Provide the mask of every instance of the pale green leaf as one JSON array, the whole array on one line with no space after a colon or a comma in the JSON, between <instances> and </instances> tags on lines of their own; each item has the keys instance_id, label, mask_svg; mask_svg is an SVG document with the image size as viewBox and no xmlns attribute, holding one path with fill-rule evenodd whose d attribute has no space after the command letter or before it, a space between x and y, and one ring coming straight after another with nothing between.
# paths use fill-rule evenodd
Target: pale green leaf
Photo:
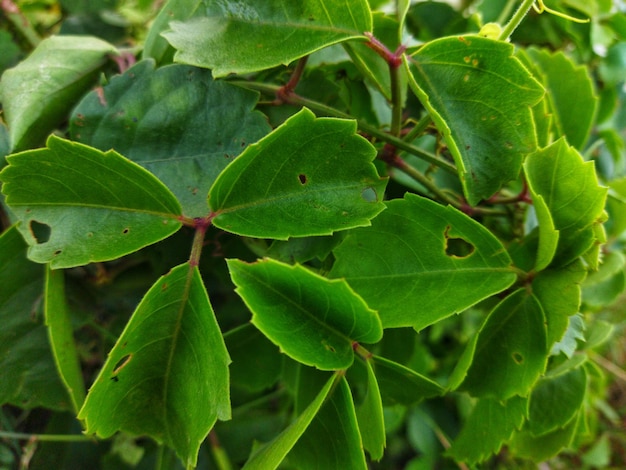
<instances>
[{"instance_id":1,"label":"pale green leaf","mask_svg":"<svg viewBox=\"0 0 626 470\"><path fill-rule=\"evenodd\" d=\"M515 395L527 396L534 384L545 369L547 352L545 319L541 306L535 297L520 289L507 297L493 309L476 335L475 339L467 348L464 354L471 355L472 362L459 389L467 391L474 397L490 397L505 401Z\"/></svg>"},{"instance_id":2,"label":"pale green leaf","mask_svg":"<svg viewBox=\"0 0 626 470\"><path fill-rule=\"evenodd\" d=\"M319 411L337 381L337 376L333 375L328 380L324 386L314 399L290 426L272 441L262 446L252 453L250 458L243 467L244 470L271 470L277 468L305 431Z\"/></svg>"},{"instance_id":3,"label":"pale green leaf","mask_svg":"<svg viewBox=\"0 0 626 470\"><path fill-rule=\"evenodd\" d=\"M67 305L65 294L65 283L64 272L60 270L54 271L46 265L45 288L45 300L44 304L45 314L45 322L48 328L48 333L53 354L58 371L72 401L73 409L76 414L84 402L86 393L77 350L74 340L72 324Z\"/></svg>"},{"instance_id":4,"label":"pale green leaf","mask_svg":"<svg viewBox=\"0 0 626 470\"><path fill-rule=\"evenodd\" d=\"M118 258L169 236L181 227L179 203L164 185L149 172L113 151L104 153L92 148L51 136L47 148L27 151L7 157L9 164L0 174L6 201L20 221L19 229L29 245L28 257L37 262L49 262L53 268L69 267Z\"/></svg>"},{"instance_id":5,"label":"pale green leaf","mask_svg":"<svg viewBox=\"0 0 626 470\"><path fill-rule=\"evenodd\" d=\"M528 411L528 400L520 397L513 397L504 402L491 398L482 398L478 400L466 422L447 453L456 460L473 464L486 460L489 456L498 452L501 447L512 435L514 431L521 428Z\"/></svg>"},{"instance_id":6,"label":"pale green leaf","mask_svg":"<svg viewBox=\"0 0 626 470\"><path fill-rule=\"evenodd\" d=\"M564 139L559 139L557 142L528 156L524 164L525 171L532 197L545 209L537 212L540 228L543 224L549 228L540 231L540 248L542 242L541 237L552 239L554 230L559 231L559 239L554 261L562 265L567 264L590 249L594 237L592 226L601 222L608 189L599 185L593 162L584 162L580 154L566 143ZM542 260L541 266L546 265L546 259ZM547 241L546 244L552 245L554 241Z\"/></svg>"},{"instance_id":7,"label":"pale green leaf","mask_svg":"<svg viewBox=\"0 0 626 470\"><path fill-rule=\"evenodd\" d=\"M377 380L383 401L387 404L400 404L409 406L417 403L427 398L435 397L443 394L444 390L439 384L407 367L393 361L374 355L372 359Z\"/></svg>"},{"instance_id":8,"label":"pale green leaf","mask_svg":"<svg viewBox=\"0 0 626 470\"><path fill-rule=\"evenodd\" d=\"M535 48L531 48L526 51L540 70L538 78L546 88L548 101L554 120L554 133L557 138L564 136L572 147L582 150L588 138L595 117L598 100L595 95L594 87L587 66L577 65L561 51L553 53Z\"/></svg>"},{"instance_id":9,"label":"pale green leaf","mask_svg":"<svg viewBox=\"0 0 626 470\"><path fill-rule=\"evenodd\" d=\"M11 404L24 409L42 407L54 410L71 410L72 403L67 391L59 377L50 344L43 316L44 267L26 260L26 246L16 227L13 226L0 235L0 325L0 368L2 375L0 382L0 404Z\"/></svg>"},{"instance_id":10,"label":"pale green leaf","mask_svg":"<svg viewBox=\"0 0 626 470\"><path fill-rule=\"evenodd\" d=\"M227 261L233 281L237 287L236 291L242 298L252 313L252 323L258 328L285 353L299 362L325 370L343 369L351 365L354 357L353 342L376 343L382 338L382 328L376 312L370 309L360 297L352 291L345 281L326 279L299 265L292 266L270 259L261 260L251 264L233 259Z\"/></svg>"},{"instance_id":11,"label":"pale green leaf","mask_svg":"<svg viewBox=\"0 0 626 470\"><path fill-rule=\"evenodd\" d=\"M513 55L514 47L508 43L475 36L444 37L429 42L408 58L406 62L410 72L409 83L419 99L427 109L444 138L457 166L467 201L473 205L493 195L502 185L518 176L524 155L536 150L537 145L531 109L543 96L544 90Z\"/></svg>"},{"instance_id":12,"label":"pale green leaf","mask_svg":"<svg viewBox=\"0 0 626 470\"><path fill-rule=\"evenodd\" d=\"M585 334L584 335L586 326L583 318L581 314L577 314L569 317L567 327L561 339L552 345L551 355L556 355L563 353L567 358L572 358L578 348L578 341L582 342L586 341Z\"/></svg>"},{"instance_id":13,"label":"pale green leaf","mask_svg":"<svg viewBox=\"0 0 626 470\"><path fill-rule=\"evenodd\" d=\"M356 408L356 414L364 449L368 451L373 460L378 461L383 457L386 444L386 440L382 401L377 378L371 360L365 360L364 363L367 373L367 386L365 396L362 403Z\"/></svg>"},{"instance_id":14,"label":"pale green leaf","mask_svg":"<svg viewBox=\"0 0 626 470\"><path fill-rule=\"evenodd\" d=\"M203 217L209 213L206 195L220 172L251 142L255 142L271 130L265 117L253 109L258 99L258 94L222 81L214 81L209 71L181 65L171 65L155 69L154 60L145 60L137 64L121 75L114 77L100 90L88 94L74 110L70 123L71 136L76 140L104 151L111 148L150 171L168 186L181 203L183 212L187 217Z\"/></svg>"},{"instance_id":15,"label":"pale green leaf","mask_svg":"<svg viewBox=\"0 0 626 470\"><path fill-rule=\"evenodd\" d=\"M205 16L191 19L185 22L171 22L172 30L164 33L165 38L178 50L175 61L212 69L215 77L220 77L232 73L242 73L262 70L290 62L330 45L355 38L363 38L363 33L372 30L371 14L367 0L303 0L296 2L288 0L268 0L261 2L254 0L241 0L234 2L223 0L214 0L207 4Z\"/></svg>"},{"instance_id":16,"label":"pale green leaf","mask_svg":"<svg viewBox=\"0 0 626 470\"><path fill-rule=\"evenodd\" d=\"M199 447L218 418L222 420L230 419L229 380L228 364L230 360L198 269L186 263L174 268L156 282L142 300L111 352L91 389L78 416L85 424L86 432L106 438L121 430L135 435L146 435L174 449L181 460L187 465L195 465Z\"/></svg>"},{"instance_id":17,"label":"pale green leaf","mask_svg":"<svg viewBox=\"0 0 626 470\"><path fill-rule=\"evenodd\" d=\"M212 224L229 232L251 237L284 239L314 235L328 235L336 231L370 224L370 220L384 209L383 198L387 179L380 178L372 161L377 153L371 144L356 134L356 122L332 118L315 118L312 112L305 108L259 142L251 145L220 174L209 193L209 205L216 214Z\"/></svg>"},{"instance_id":18,"label":"pale green leaf","mask_svg":"<svg viewBox=\"0 0 626 470\"><path fill-rule=\"evenodd\" d=\"M614 302L623 291L625 286L624 271L626 259L622 253L618 251L610 251L603 256L602 263L597 271L592 271L585 280L582 287L583 299L586 305L597 307L609 305Z\"/></svg>"},{"instance_id":19,"label":"pale green leaf","mask_svg":"<svg viewBox=\"0 0 626 470\"><path fill-rule=\"evenodd\" d=\"M583 418L579 415L576 419L572 419L567 426L540 436L535 436L528 431L524 430L515 433L509 444L509 449L513 455L531 460L537 462L542 462L558 454L564 448L569 446L574 438L578 425L578 421Z\"/></svg>"},{"instance_id":20,"label":"pale green leaf","mask_svg":"<svg viewBox=\"0 0 626 470\"><path fill-rule=\"evenodd\" d=\"M443 206L427 199L408 193L404 199L393 200L387 203L388 208L373 220L371 227L350 231L341 245L334 250L336 261L331 271L331 277L345 279L370 306L378 311L384 328L410 326L418 330L460 311L510 286L516 278L510 267L511 260L500 242L482 225L450 206Z\"/></svg>"},{"instance_id":21,"label":"pale green leaf","mask_svg":"<svg viewBox=\"0 0 626 470\"><path fill-rule=\"evenodd\" d=\"M0 99L8 126L13 150L18 151L37 146L43 143L47 135L61 123L80 97L93 86L99 69L106 61L108 55L117 52L112 45L94 37L82 36L53 36L42 41L29 57L4 73L0 82Z\"/></svg>"}]
</instances>

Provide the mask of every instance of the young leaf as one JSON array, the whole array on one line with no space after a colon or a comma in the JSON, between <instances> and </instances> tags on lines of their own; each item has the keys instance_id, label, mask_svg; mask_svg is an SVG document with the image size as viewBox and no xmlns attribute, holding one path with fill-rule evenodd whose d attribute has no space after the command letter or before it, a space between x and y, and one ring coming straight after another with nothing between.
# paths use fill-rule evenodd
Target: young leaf
<instances>
[{"instance_id":1,"label":"young leaf","mask_svg":"<svg viewBox=\"0 0 626 470\"><path fill-rule=\"evenodd\" d=\"M505 183L517 177L520 171L523 157L537 148L531 109L543 96L544 90L513 55L514 47L509 43L473 36L443 38L429 42L408 58L407 63L410 72L409 83L417 96L430 113L455 160L468 202L473 205L493 195Z\"/></svg>"},{"instance_id":2,"label":"young leaf","mask_svg":"<svg viewBox=\"0 0 626 470\"><path fill-rule=\"evenodd\" d=\"M498 304L489 315L472 341L467 347L450 381L450 388L456 388L459 376L465 375L464 381L458 389L467 391L474 397L490 397L505 401L514 395L527 396L535 382L545 369L547 352L545 319L540 305L534 296L521 289L511 294ZM472 361L467 370L468 358Z\"/></svg>"},{"instance_id":3,"label":"young leaf","mask_svg":"<svg viewBox=\"0 0 626 470\"><path fill-rule=\"evenodd\" d=\"M187 465L195 465L199 447L218 418L224 421L230 417L228 364L230 360L198 269L186 263L176 267L157 281L142 300L110 354L90 391L78 417L85 422L86 432L105 438L120 430L138 435L146 435L174 449L181 460Z\"/></svg>"},{"instance_id":4,"label":"young leaf","mask_svg":"<svg viewBox=\"0 0 626 470\"><path fill-rule=\"evenodd\" d=\"M401 200L393 200L387 203L388 209L373 220L371 228L356 229L348 233L343 243L334 250L336 261L331 271L332 278L344 278L372 308L377 309L384 327L412 326L418 330L465 309L485 298L506 288L514 282L515 276L510 267L511 260L500 242L485 228L464 214L449 206L445 207L419 196L408 194Z\"/></svg>"},{"instance_id":5,"label":"young leaf","mask_svg":"<svg viewBox=\"0 0 626 470\"><path fill-rule=\"evenodd\" d=\"M52 268L69 267L118 258L169 236L180 228L181 222L177 220L181 212L179 203L161 182L147 171L113 151L104 153L92 148L51 136L47 148L23 152L7 157L9 164L0 174L0 179L3 183L2 192L7 196L6 202L20 221L19 229L29 245L28 255L34 262L50 263Z\"/></svg>"},{"instance_id":6,"label":"young leaf","mask_svg":"<svg viewBox=\"0 0 626 470\"><path fill-rule=\"evenodd\" d=\"M510 439L514 431L521 428L528 411L528 399L520 397L513 397L504 402L491 398L482 398L478 400L467 421L447 453L456 460L473 464L483 461L491 455L499 451L503 443Z\"/></svg>"},{"instance_id":7,"label":"young leaf","mask_svg":"<svg viewBox=\"0 0 626 470\"><path fill-rule=\"evenodd\" d=\"M373 368L371 359L363 361L367 374L367 387L365 396L362 403L356 410L356 414L364 449L368 451L373 461L378 461L383 457L386 444L385 428L381 396L376 375Z\"/></svg>"},{"instance_id":8,"label":"young leaf","mask_svg":"<svg viewBox=\"0 0 626 470\"><path fill-rule=\"evenodd\" d=\"M380 321L375 311L369 309L363 300L342 280L329 280L314 273L299 265L293 266L269 259L247 264L238 260L227 260L232 279L237 287L236 291L244 301L252 313L252 323L284 352L295 360L322 370L334 370L348 368L354 359L353 342L376 343L382 338L382 330Z\"/></svg>"},{"instance_id":9,"label":"young leaf","mask_svg":"<svg viewBox=\"0 0 626 470\"><path fill-rule=\"evenodd\" d=\"M561 51L553 53L535 48L528 48L527 53L540 69L538 80L542 81L547 91L548 100L554 119L555 133L557 137L563 136L567 138L568 143L577 149L582 150L588 138L595 117L598 100L594 91L594 87L587 68L581 65L577 65Z\"/></svg>"},{"instance_id":10,"label":"young leaf","mask_svg":"<svg viewBox=\"0 0 626 470\"><path fill-rule=\"evenodd\" d=\"M72 324L66 304L65 293L65 283L64 272L59 270L55 271L46 266L45 287L45 322L47 327L53 354L58 371L72 401L73 409L76 414L81 407L85 398L85 389L77 351L74 340Z\"/></svg>"},{"instance_id":11,"label":"young leaf","mask_svg":"<svg viewBox=\"0 0 626 470\"><path fill-rule=\"evenodd\" d=\"M372 359L377 381L379 385L383 401L387 404L400 404L409 406L417 403L427 398L435 397L443 394L444 390L439 384L408 368L402 365L379 356L374 355Z\"/></svg>"},{"instance_id":12,"label":"young leaf","mask_svg":"<svg viewBox=\"0 0 626 470\"><path fill-rule=\"evenodd\" d=\"M361 439L350 389L345 378L341 378L332 394L288 455L287 458L289 463L300 470L317 469L343 469L366 470L367 466L362 448Z\"/></svg>"},{"instance_id":13,"label":"young leaf","mask_svg":"<svg viewBox=\"0 0 626 470\"><path fill-rule=\"evenodd\" d=\"M339 377L333 374L328 380L324 386L315 398L291 425L272 441L258 448L251 456L244 466L242 470L267 470L277 468L305 431L319 411Z\"/></svg>"},{"instance_id":14,"label":"young leaf","mask_svg":"<svg viewBox=\"0 0 626 470\"><path fill-rule=\"evenodd\" d=\"M183 212L187 217L199 217L208 215L206 195L218 175L243 149L250 142L255 142L271 130L266 119L260 112L252 111L258 99L257 94L222 81L214 81L209 71L181 65L171 65L156 69L152 59L138 63L123 74L115 77L99 91L88 94L74 111L70 123L71 132L74 139L104 151L114 148L118 152L147 169L165 183L181 203Z\"/></svg>"},{"instance_id":15,"label":"young leaf","mask_svg":"<svg viewBox=\"0 0 626 470\"><path fill-rule=\"evenodd\" d=\"M376 153L372 145L356 134L356 122L330 118L315 118L312 112L305 108L263 139L249 147L219 175L209 193L209 205L216 215L212 223L223 230L245 236L282 239L315 235L328 235L336 231L370 224L370 220L384 209L383 198L386 180L379 177L372 162Z\"/></svg>"},{"instance_id":16,"label":"young leaf","mask_svg":"<svg viewBox=\"0 0 626 470\"><path fill-rule=\"evenodd\" d=\"M591 230L593 225L601 222L608 189L599 185L593 162L584 162L578 151L568 146L563 137L550 146L529 155L524 164L524 168L533 200L537 201L546 210L536 211L540 226L546 225L553 231L552 227L559 232L559 240L554 260L561 265L567 264L587 251L593 242L594 235ZM554 236L540 229L540 251L542 238ZM546 265L547 258L540 265ZM552 241L546 243L552 245Z\"/></svg>"},{"instance_id":17,"label":"young leaf","mask_svg":"<svg viewBox=\"0 0 626 470\"><path fill-rule=\"evenodd\" d=\"M28 58L3 74L0 83L0 101L3 105L4 115L9 126L13 152L37 146L42 143L47 135L64 119L76 102L92 85L97 76L98 70L105 62L108 55L117 52L112 45L94 37L82 36L53 36L42 41Z\"/></svg>"},{"instance_id":18,"label":"young leaf","mask_svg":"<svg viewBox=\"0 0 626 470\"><path fill-rule=\"evenodd\" d=\"M206 9L206 16L191 19L185 22L170 22L172 30L164 33L165 38L178 50L175 56L175 61L212 69L216 78L232 73L244 73L262 70L290 62L330 45L354 38L362 38L364 32L372 30L371 14L367 0L302 0L298 2L287 0L268 0L261 2L254 0L240 0L236 3L225 1L210 2Z\"/></svg>"},{"instance_id":19,"label":"young leaf","mask_svg":"<svg viewBox=\"0 0 626 470\"><path fill-rule=\"evenodd\" d=\"M12 404L24 409L43 407L55 410L68 410L72 408L71 400L59 376L51 350L47 330L40 307L44 288L44 268L27 260L26 255L26 245L17 228L13 226L0 235L0 325L0 368L2 375L0 382L0 404Z\"/></svg>"}]
</instances>

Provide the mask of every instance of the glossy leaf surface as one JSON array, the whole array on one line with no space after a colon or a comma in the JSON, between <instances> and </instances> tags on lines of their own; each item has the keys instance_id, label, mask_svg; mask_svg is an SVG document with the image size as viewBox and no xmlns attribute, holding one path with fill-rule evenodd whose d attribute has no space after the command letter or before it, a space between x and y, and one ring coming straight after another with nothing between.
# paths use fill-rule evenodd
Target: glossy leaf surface
<instances>
[{"instance_id":1,"label":"glossy leaf surface","mask_svg":"<svg viewBox=\"0 0 626 470\"><path fill-rule=\"evenodd\" d=\"M336 261L331 272L332 277L345 279L370 306L378 311L384 327L412 326L419 330L441 319L463 310L483 299L506 288L516 279L510 268L510 258L498 240L482 226L450 206L446 207L412 194L407 194L404 199L387 202L387 210L373 220L371 228L356 229L348 233L343 243L334 250Z\"/></svg>"},{"instance_id":2,"label":"glossy leaf surface","mask_svg":"<svg viewBox=\"0 0 626 470\"><path fill-rule=\"evenodd\" d=\"M468 346L464 355L473 355L471 365L460 388L477 397L490 397L505 401L515 395L528 396L531 388L545 369L547 348L545 320L541 306L533 295L529 295L523 290L518 290L499 303L489 315L477 334L474 344Z\"/></svg>"},{"instance_id":3,"label":"glossy leaf surface","mask_svg":"<svg viewBox=\"0 0 626 470\"><path fill-rule=\"evenodd\" d=\"M249 147L221 173L209 193L209 206L218 215L212 220L216 226L230 232L251 237L283 239L314 235L328 235L335 231L366 225L385 207L382 202L386 181L379 177L372 162L376 152L372 145L356 134L356 122L330 118L315 118L312 112L305 108L263 139Z\"/></svg>"},{"instance_id":4,"label":"glossy leaf surface","mask_svg":"<svg viewBox=\"0 0 626 470\"><path fill-rule=\"evenodd\" d=\"M44 268L27 260L26 255L26 244L15 227L10 227L0 237L0 321L2 325L0 329L0 368L2 372L0 383L0 404L11 404L27 409L41 406L55 410L71 410L71 400L58 374L44 322L41 299L44 291Z\"/></svg>"},{"instance_id":5,"label":"glossy leaf surface","mask_svg":"<svg viewBox=\"0 0 626 470\"><path fill-rule=\"evenodd\" d=\"M53 268L76 266L98 261L114 259L165 238L178 230L182 224L177 220L181 210L177 200L160 181L147 171L113 151L103 153L95 149L52 136L48 141L49 147L8 156L9 164L0 174L6 201L20 221L19 229L29 245L28 257L37 262L49 262Z\"/></svg>"},{"instance_id":6,"label":"glossy leaf surface","mask_svg":"<svg viewBox=\"0 0 626 470\"><path fill-rule=\"evenodd\" d=\"M253 314L252 323L288 355L299 362L325 370L343 369L351 366L354 356L352 342L376 343L382 336L382 328L376 312L368 308L364 301L343 281L326 279L301 266L292 266L268 259L249 264L233 259L228 261L231 277L237 287L237 291Z\"/></svg>"},{"instance_id":7,"label":"glossy leaf surface","mask_svg":"<svg viewBox=\"0 0 626 470\"><path fill-rule=\"evenodd\" d=\"M142 300L113 349L90 391L78 417L84 421L87 433L106 438L121 430L138 435L146 435L173 448L184 463L195 465L199 447L218 418L222 420L230 419L229 380L228 365L230 360L198 269L187 263L176 267L157 281Z\"/></svg>"},{"instance_id":8,"label":"glossy leaf surface","mask_svg":"<svg viewBox=\"0 0 626 470\"><path fill-rule=\"evenodd\" d=\"M513 55L514 47L509 43L473 36L443 38L429 42L408 58L407 62L411 75L409 83L421 102L427 109L444 138L457 166L467 200L472 205L493 195L502 185L518 176L524 155L536 150L536 139L530 106L537 104L545 91Z\"/></svg>"},{"instance_id":9,"label":"glossy leaf surface","mask_svg":"<svg viewBox=\"0 0 626 470\"><path fill-rule=\"evenodd\" d=\"M175 57L176 61L212 69L215 77L220 77L232 73L241 73L257 71L287 63L330 45L354 38L363 38L363 33L372 30L371 14L367 0L304 0L297 2L286 0L269 0L262 2L254 0L242 0L236 3L223 0L216 0L207 4L205 16L182 22L172 22L169 26L173 29L163 34L178 51Z\"/></svg>"},{"instance_id":10,"label":"glossy leaf surface","mask_svg":"<svg viewBox=\"0 0 626 470\"><path fill-rule=\"evenodd\" d=\"M99 68L105 63L108 54L113 54L116 50L113 46L95 37L83 36L53 36L41 42L29 57L14 68L4 73L0 82L0 99L9 129L13 151L19 151L42 144L49 133L61 123L79 98L93 85Z\"/></svg>"},{"instance_id":11,"label":"glossy leaf surface","mask_svg":"<svg viewBox=\"0 0 626 470\"><path fill-rule=\"evenodd\" d=\"M139 63L121 75L114 77L100 90L88 94L74 111L71 120L71 131L74 139L104 151L114 148L118 152L147 169L165 183L181 203L185 216L202 217L208 214L206 195L220 172L251 142L255 142L270 131L266 118L260 112L251 111L257 101L257 94L212 78L210 72L187 66L171 65L156 69L153 61L147 60Z\"/></svg>"}]
</instances>

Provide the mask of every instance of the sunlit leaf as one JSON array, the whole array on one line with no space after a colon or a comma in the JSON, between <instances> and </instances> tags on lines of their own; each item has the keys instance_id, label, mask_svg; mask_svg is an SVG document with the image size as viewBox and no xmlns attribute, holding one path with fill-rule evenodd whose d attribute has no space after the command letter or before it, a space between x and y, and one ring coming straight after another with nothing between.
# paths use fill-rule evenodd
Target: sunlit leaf
<instances>
[{"instance_id":1,"label":"sunlit leaf","mask_svg":"<svg viewBox=\"0 0 626 470\"><path fill-rule=\"evenodd\" d=\"M52 352L43 315L44 268L26 259L26 246L16 227L11 227L0 236L0 324L0 368L2 375L0 382L0 404L12 404L24 409L43 407L55 410L69 410L73 406L67 391L59 377Z\"/></svg>"},{"instance_id":2,"label":"sunlit leaf","mask_svg":"<svg viewBox=\"0 0 626 470\"><path fill-rule=\"evenodd\" d=\"M410 72L409 83L421 102L427 109L444 138L457 166L467 200L472 205L493 195L502 185L518 176L524 155L536 150L537 145L531 109L543 96L544 90L513 55L514 47L508 43L475 36L445 37L429 42L408 58L407 63Z\"/></svg>"},{"instance_id":3,"label":"sunlit leaf","mask_svg":"<svg viewBox=\"0 0 626 470\"><path fill-rule=\"evenodd\" d=\"M441 319L463 310L485 298L506 288L516 279L510 268L510 258L498 240L482 226L464 214L449 206L443 206L416 195L407 194L404 199L393 200L387 203L388 208L372 221L372 227L350 231L341 245L334 250L336 261L331 272L332 277L345 279L370 306L378 311L384 327L412 326L419 330Z\"/></svg>"},{"instance_id":4,"label":"sunlit leaf","mask_svg":"<svg viewBox=\"0 0 626 470\"><path fill-rule=\"evenodd\" d=\"M181 209L177 200L160 181L147 171L113 151L104 153L92 148L51 136L47 148L24 152L7 157L9 164L0 174L0 179L3 183L2 192L7 196L6 201L20 221L19 229L29 245L28 258L38 262L49 262L53 268L76 266L98 261L114 259L165 238L178 230L182 224L178 219Z\"/></svg>"},{"instance_id":5,"label":"sunlit leaf","mask_svg":"<svg viewBox=\"0 0 626 470\"><path fill-rule=\"evenodd\" d=\"M531 388L545 369L547 352L545 319L541 306L535 297L520 289L507 297L496 306L486 319L472 342L466 349L463 355L472 357L471 364L459 389L469 392L472 396L494 398L505 401L515 395L526 396L530 393Z\"/></svg>"},{"instance_id":6,"label":"sunlit leaf","mask_svg":"<svg viewBox=\"0 0 626 470\"><path fill-rule=\"evenodd\" d=\"M230 419L229 380L228 365L230 360L198 269L187 263L176 267L157 281L142 300L113 349L92 387L78 416L85 424L86 432L106 438L121 430L138 435L146 435L174 449L184 463L195 466L199 447L218 418L222 420Z\"/></svg>"},{"instance_id":7,"label":"sunlit leaf","mask_svg":"<svg viewBox=\"0 0 626 470\"><path fill-rule=\"evenodd\" d=\"M92 86L97 76L98 70L107 60L107 55L115 53L116 49L110 44L94 37L84 36L53 36L42 41L29 57L4 73L0 82L0 101L3 105L3 112L9 127L13 152L37 146L43 143L47 135L61 123L80 97Z\"/></svg>"},{"instance_id":8,"label":"sunlit leaf","mask_svg":"<svg viewBox=\"0 0 626 470\"><path fill-rule=\"evenodd\" d=\"M367 386L365 396L362 403L356 408L356 414L364 449L368 451L373 460L378 461L383 457L384 451L386 444L386 440L382 401L377 378L371 360L367 360L363 362L367 372Z\"/></svg>"},{"instance_id":9,"label":"sunlit leaf","mask_svg":"<svg viewBox=\"0 0 626 470\"><path fill-rule=\"evenodd\" d=\"M263 2L252 0L241 0L236 3L218 0L208 3L204 17L194 18L184 22L171 22L172 30L164 33L165 38L178 50L175 61L212 69L215 76L220 77L228 74L257 71L290 62L327 46L354 38L363 38L363 33L372 30L371 14L367 0L304 0L297 2L286 0L267 0Z\"/></svg>"},{"instance_id":10,"label":"sunlit leaf","mask_svg":"<svg viewBox=\"0 0 626 470\"><path fill-rule=\"evenodd\" d=\"M252 323L292 358L304 364L311 365L323 370L343 369L351 365L354 357L353 342L375 343L382 338L382 330L379 318L343 280L328 280L301 266L291 266L271 259L267 259L250 264L233 259L228 261L231 277L237 287L237 291L253 314Z\"/></svg>"},{"instance_id":11,"label":"sunlit leaf","mask_svg":"<svg viewBox=\"0 0 626 470\"><path fill-rule=\"evenodd\" d=\"M181 203L185 216L199 217L208 215L206 195L220 172L251 142L255 142L270 131L266 118L260 113L252 110L257 102L257 94L221 81L214 81L209 71L181 65L171 65L156 69L152 59L138 63L123 74L115 77L101 89L88 94L73 111L70 127L73 139L105 151L113 149L147 169L165 183Z\"/></svg>"},{"instance_id":12,"label":"sunlit leaf","mask_svg":"<svg viewBox=\"0 0 626 470\"><path fill-rule=\"evenodd\" d=\"M384 209L383 198L386 180L379 177L372 162L376 152L372 145L356 134L356 122L331 118L315 118L311 111L303 109L266 137L249 147L221 173L209 193L209 205L216 215L212 222L218 227L230 232L251 237L283 239L314 235L328 235L337 230L369 225L371 219Z\"/></svg>"}]
</instances>

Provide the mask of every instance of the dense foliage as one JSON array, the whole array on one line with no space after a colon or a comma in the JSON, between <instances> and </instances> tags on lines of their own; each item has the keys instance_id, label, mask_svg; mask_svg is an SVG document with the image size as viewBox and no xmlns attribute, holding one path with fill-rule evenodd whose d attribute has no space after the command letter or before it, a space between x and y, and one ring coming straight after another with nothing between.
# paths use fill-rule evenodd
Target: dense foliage
<instances>
[{"instance_id":1,"label":"dense foliage","mask_svg":"<svg viewBox=\"0 0 626 470\"><path fill-rule=\"evenodd\" d=\"M549 459L553 468L619 468L625 462L623 340L626 209L626 9L620 0L487 0L451 2L395 0L112 0L2 1L0 22L0 148L2 189L0 251L0 468L61 469L279 468L322 469L532 468Z\"/></svg>"}]
</instances>

